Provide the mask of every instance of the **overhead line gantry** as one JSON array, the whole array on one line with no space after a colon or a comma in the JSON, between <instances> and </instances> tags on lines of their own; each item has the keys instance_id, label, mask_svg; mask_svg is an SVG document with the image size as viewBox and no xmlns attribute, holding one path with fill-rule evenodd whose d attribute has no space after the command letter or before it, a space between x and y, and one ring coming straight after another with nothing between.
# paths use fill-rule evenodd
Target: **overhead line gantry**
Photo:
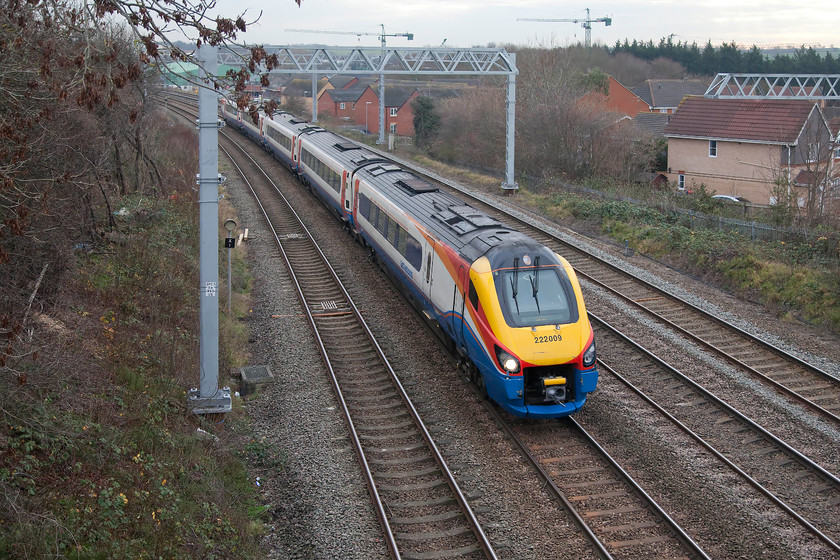
<instances>
[{"instance_id":1,"label":"overhead line gantry","mask_svg":"<svg viewBox=\"0 0 840 560\"><path fill-rule=\"evenodd\" d=\"M371 35L378 36L382 47L386 48L386 37L405 37L409 40L413 40L413 33L400 33L386 34L384 24L380 24L382 30L378 33L368 32L336 31L320 30L286 29L287 32L318 33L330 34L353 35L359 36L366 35ZM379 144L384 144L384 128L385 120L384 116L385 104L385 75L380 73L379 78L379 136L377 142ZM315 96L315 91L317 83L317 78L314 73L312 76L313 100L313 122L317 122L317 100Z\"/></svg>"},{"instance_id":2,"label":"overhead line gantry","mask_svg":"<svg viewBox=\"0 0 840 560\"><path fill-rule=\"evenodd\" d=\"M317 99L316 84L318 75L342 75L427 76L444 75L497 76L506 78L507 86L506 111L506 160L505 181L502 185L503 189L512 191L518 188L514 178L515 89L517 72L516 55L503 49L477 48L439 48L314 47L264 46L268 54L277 54L278 66L272 71L281 74L313 75L313 115L317 115ZM241 54L229 53L223 57L226 63L242 63Z\"/></svg>"},{"instance_id":3,"label":"overhead line gantry","mask_svg":"<svg viewBox=\"0 0 840 560\"><path fill-rule=\"evenodd\" d=\"M840 74L780 74L718 73L705 92L705 97L722 98L765 99L811 99L840 100Z\"/></svg>"}]
</instances>

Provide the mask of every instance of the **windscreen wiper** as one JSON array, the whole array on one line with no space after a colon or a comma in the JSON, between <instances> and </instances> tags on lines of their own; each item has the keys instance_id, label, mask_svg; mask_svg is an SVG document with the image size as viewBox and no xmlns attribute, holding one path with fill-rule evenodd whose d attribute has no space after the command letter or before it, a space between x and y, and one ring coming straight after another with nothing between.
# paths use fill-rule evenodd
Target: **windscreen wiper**
<instances>
[{"instance_id":1,"label":"windscreen wiper","mask_svg":"<svg viewBox=\"0 0 840 560\"><path fill-rule=\"evenodd\" d=\"M540 308L537 296L539 289L539 280L538 271L540 256L536 256L534 260L534 275L531 277L529 277L532 287L532 297L534 298L537 308L538 313L541 313Z\"/></svg>"},{"instance_id":2,"label":"windscreen wiper","mask_svg":"<svg viewBox=\"0 0 840 560\"><path fill-rule=\"evenodd\" d=\"M518 265L519 257L514 258L513 265L513 275L510 279L510 281L512 292L512 296L516 305L517 314L519 313L519 309L517 297L518 293Z\"/></svg>"}]
</instances>

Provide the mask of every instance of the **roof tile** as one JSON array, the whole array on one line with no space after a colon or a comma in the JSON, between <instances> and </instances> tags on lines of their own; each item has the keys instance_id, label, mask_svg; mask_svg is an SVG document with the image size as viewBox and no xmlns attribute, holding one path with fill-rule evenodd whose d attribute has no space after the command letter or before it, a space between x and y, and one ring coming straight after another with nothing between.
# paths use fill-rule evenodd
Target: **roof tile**
<instances>
[{"instance_id":1,"label":"roof tile","mask_svg":"<svg viewBox=\"0 0 840 560\"><path fill-rule=\"evenodd\" d=\"M807 100L749 99L725 99L690 96L684 99L665 128L665 136L724 139L781 143L795 143L815 103Z\"/></svg>"}]
</instances>

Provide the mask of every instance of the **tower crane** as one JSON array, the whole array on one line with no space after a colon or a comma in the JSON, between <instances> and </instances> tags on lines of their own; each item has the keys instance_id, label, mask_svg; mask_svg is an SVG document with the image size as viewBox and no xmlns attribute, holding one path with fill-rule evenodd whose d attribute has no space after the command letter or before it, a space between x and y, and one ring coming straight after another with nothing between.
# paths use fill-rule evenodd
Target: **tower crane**
<instances>
[{"instance_id":1,"label":"tower crane","mask_svg":"<svg viewBox=\"0 0 840 560\"><path fill-rule=\"evenodd\" d=\"M590 9L587 7L586 12L586 19L557 19L535 18L517 18L517 21L551 22L563 22L580 23L585 30L585 46L588 50L591 48L591 23L602 22L607 26L610 26L612 22L612 17L603 17L594 19L590 18Z\"/></svg>"},{"instance_id":2,"label":"tower crane","mask_svg":"<svg viewBox=\"0 0 840 560\"><path fill-rule=\"evenodd\" d=\"M381 29L380 33L366 32L336 31L322 30L286 29L287 32L319 33L328 34L332 34L353 35L357 36L368 35L379 36L382 48L386 47L386 37L405 37L409 40L413 40L414 33L400 33L386 34L384 24L380 24ZM385 108L384 104L385 92L385 78L383 73L379 80L380 85L379 90L379 136L376 144L383 144L385 135L384 133L385 125ZM316 86L316 76L314 73L312 77L313 84L312 88L313 96L313 122L317 122L317 96L315 92Z\"/></svg>"},{"instance_id":3,"label":"tower crane","mask_svg":"<svg viewBox=\"0 0 840 560\"><path fill-rule=\"evenodd\" d=\"M386 34L384 24L380 24L381 28L381 32L377 33L371 32L332 31L326 30L285 29L285 31L290 32L315 33L330 34L352 35L359 36L365 35L368 36L378 36L380 39L382 48L386 46L386 37L405 37L409 40L413 40L413 33L402 33Z\"/></svg>"}]
</instances>

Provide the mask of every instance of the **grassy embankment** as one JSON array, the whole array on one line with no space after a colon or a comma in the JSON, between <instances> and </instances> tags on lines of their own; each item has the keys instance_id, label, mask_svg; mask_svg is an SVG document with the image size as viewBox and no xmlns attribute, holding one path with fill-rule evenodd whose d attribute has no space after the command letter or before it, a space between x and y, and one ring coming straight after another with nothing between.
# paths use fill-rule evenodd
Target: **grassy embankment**
<instances>
[{"instance_id":1,"label":"grassy embankment","mask_svg":"<svg viewBox=\"0 0 840 560\"><path fill-rule=\"evenodd\" d=\"M267 512L247 471L248 459L269 467L282 468L282 463L265 445L248 437L248 419L237 402L221 427L188 411L185 390L198 384L198 203L189 180L183 180L179 195L111 200L113 209L126 208L126 216L118 217L120 233L115 242L98 243L74 252L56 306L35 315L41 346L15 363L17 378L0 377L4 397L0 435L0 558L260 558L258 540ZM233 316L220 312L220 385L226 385L229 368L245 364L247 357L230 349L247 347L247 334L240 319L248 310L247 295L238 295L233 302ZM180 153L197 153L192 129L177 129L166 139L170 160L159 167L171 170L196 169L196 163ZM247 294L250 283L240 250L236 251L234 291ZM226 309L225 275L221 275L220 304ZM232 217L232 209L220 207L222 218ZM220 248L220 264L227 262Z\"/></svg>"},{"instance_id":2,"label":"grassy embankment","mask_svg":"<svg viewBox=\"0 0 840 560\"><path fill-rule=\"evenodd\" d=\"M535 195L525 192L523 198L548 216L560 220L571 218L590 221L617 244L627 242L632 249L665 262L735 293L760 302L784 318L798 318L840 333L840 275L837 270L840 248L827 237L820 237L814 243L753 241L738 234L711 229L693 229L674 223L673 218L652 208L619 201L595 200L572 194Z\"/></svg>"}]
</instances>

